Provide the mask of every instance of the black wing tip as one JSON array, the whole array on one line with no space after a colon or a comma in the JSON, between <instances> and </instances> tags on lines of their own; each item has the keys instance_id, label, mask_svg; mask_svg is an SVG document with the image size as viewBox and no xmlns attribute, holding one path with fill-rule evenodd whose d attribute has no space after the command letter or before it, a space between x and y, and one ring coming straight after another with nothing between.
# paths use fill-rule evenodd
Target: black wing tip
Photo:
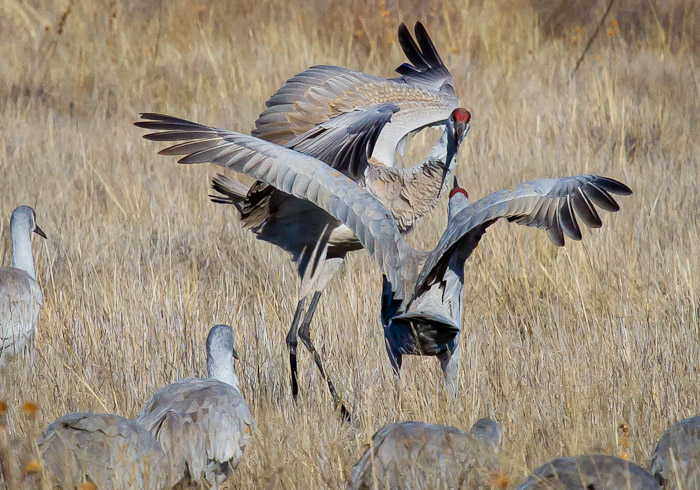
<instances>
[{"instance_id":1,"label":"black wing tip","mask_svg":"<svg viewBox=\"0 0 700 490\"><path fill-rule=\"evenodd\" d=\"M413 66L407 63L403 63L403 64L396 68L395 71L401 75L407 75L405 76L419 74L422 72Z\"/></svg>"},{"instance_id":2,"label":"black wing tip","mask_svg":"<svg viewBox=\"0 0 700 490\"><path fill-rule=\"evenodd\" d=\"M199 161L194 158L195 154L191 154L183 157L178 160L177 161L178 164L185 165L190 165L202 163L206 163L205 162ZM158 153L161 154L161 152Z\"/></svg>"},{"instance_id":3,"label":"black wing tip","mask_svg":"<svg viewBox=\"0 0 700 490\"><path fill-rule=\"evenodd\" d=\"M211 202L219 204L232 204L232 200L231 199L224 196L213 194L208 194L208 196Z\"/></svg>"},{"instance_id":4,"label":"black wing tip","mask_svg":"<svg viewBox=\"0 0 700 490\"><path fill-rule=\"evenodd\" d=\"M154 141L163 141L164 139L162 135L162 133L149 133L144 135L143 134L143 138L147 140ZM139 127L145 128L149 128L146 126L139 125Z\"/></svg>"},{"instance_id":5,"label":"black wing tip","mask_svg":"<svg viewBox=\"0 0 700 490\"><path fill-rule=\"evenodd\" d=\"M610 178L606 177L602 177L597 184L602 184L603 188L607 191L615 194L625 196L632 195L633 193L632 189L625 184L615 179Z\"/></svg>"},{"instance_id":6,"label":"black wing tip","mask_svg":"<svg viewBox=\"0 0 700 490\"><path fill-rule=\"evenodd\" d=\"M178 119L161 113L147 112L140 112L139 115L140 121L135 122L134 125L139 126L139 123L149 122L156 121L165 121Z\"/></svg>"}]
</instances>

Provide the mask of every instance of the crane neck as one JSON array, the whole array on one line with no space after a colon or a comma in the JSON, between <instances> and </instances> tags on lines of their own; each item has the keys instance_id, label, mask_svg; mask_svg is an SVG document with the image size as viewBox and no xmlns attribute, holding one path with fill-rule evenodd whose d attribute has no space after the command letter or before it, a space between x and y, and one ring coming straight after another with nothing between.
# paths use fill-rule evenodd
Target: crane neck
<instances>
[{"instance_id":1,"label":"crane neck","mask_svg":"<svg viewBox=\"0 0 700 490\"><path fill-rule=\"evenodd\" d=\"M207 371L209 379L215 379L231 386L239 390L239 380L235 373L232 352L226 352L222 349L212 352L207 352Z\"/></svg>"},{"instance_id":2,"label":"crane neck","mask_svg":"<svg viewBox=\"0 0 700 490\"><path fill-rule=\"evenodd\" d=\"M13 267L21 270L25 272L36 281L36 274L33 256L31 246L31 234L30 223L26 221L12 220L10 224L12 241L12 257Z\"/></svg>"},{"instance_id":3,"label":"crane neck","mask_svg":"<svg viewBox=\"0 0 700 490\"><path fill-rule=\"evenodd\" d=\"M447 168L447 172L451 172L454 168L456 161L457 150L456 143L453 137L450 137L447 124L439 140L433 147L424 164L428 161L435 163L440 163Z\"/></svg>"}]
</instances>

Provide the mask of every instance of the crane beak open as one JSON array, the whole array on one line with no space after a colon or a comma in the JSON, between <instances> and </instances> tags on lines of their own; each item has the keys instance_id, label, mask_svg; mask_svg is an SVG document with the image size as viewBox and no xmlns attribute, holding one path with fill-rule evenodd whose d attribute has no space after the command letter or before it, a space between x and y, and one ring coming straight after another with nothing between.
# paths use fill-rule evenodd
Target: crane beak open
<instances>
[{"instance_id":1,"label":"crane beak open","mask_svg":"<svg viewBox=\"0 0 700 490\"><path fill-rule=\"evenodd\" d=\"M37 225L35 223L34 233L45 239L47 239L47 237L43 230Z\"/></svg>"}]
</instances>

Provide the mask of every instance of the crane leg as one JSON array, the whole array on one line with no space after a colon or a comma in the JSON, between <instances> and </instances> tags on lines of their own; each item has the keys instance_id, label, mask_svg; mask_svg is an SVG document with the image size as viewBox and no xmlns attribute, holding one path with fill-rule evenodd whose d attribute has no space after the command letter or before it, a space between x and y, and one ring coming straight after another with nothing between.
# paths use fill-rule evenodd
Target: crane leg
<instances>
[{"instance_id":1,"label":"crane leg","mask_svg":"<svg viewBox=\"0 0 700 490\"><path fill-rule=\"evenodd\" d=\"M398 380L400 377L400 371L402 364L402 354L392 347L388 339L385 338L385 345L387 352L394 374L395 379Z\"/></svg>"},{"instance_id":2,"label":"crane leg","mask_svg":"<svg viewBox=\"0 0 700 490\"><path fill-rule=\"evenodd\" d=\"M333 383L327 375L320 356L312 342L310 336L310 325L316 308L321 295L321 291L316 291L313 296L310 304L303 321L299 330L299 337L309 352L313 355L314 361L323 379L327 382L328 388L336 408L339 409L343 417L347 421L351 421L351 415L342 402L340 397L337 392Z\"/></svg>"},{"instance_id":3,"label":"crane leg","mask_svg":"<svg viewBox=\"0 0 700 490\"><path fill-rule=\"evenodd\" d=\"M289 351L292 391L293 396L296 401L298 394L297 367L297 361L296 352L298 343L297 340L297 334L299 325L304 309L305 298L301 298L298 302L293 321L286 337L286 341Z\"/></svg>"},{"instance_id":4,"label":"crane leg","mask_svg":"<svg viewBox=\"0 0 700 490\"><path fill-rule=\"evenodd\" d=\"M459 373L460 363L459 347L458 343L455 347L453 352L448 351L438 357L441 363L441 367L444 373L446 386L448 390L451 394L456 395L457 393Z\"/></svg>"}]
</instances>

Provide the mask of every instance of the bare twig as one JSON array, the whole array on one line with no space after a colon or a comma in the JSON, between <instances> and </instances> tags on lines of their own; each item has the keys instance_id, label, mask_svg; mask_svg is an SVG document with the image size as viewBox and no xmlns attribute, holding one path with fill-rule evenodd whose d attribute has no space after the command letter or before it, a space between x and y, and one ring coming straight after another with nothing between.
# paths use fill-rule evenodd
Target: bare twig
<instances>
[{"instance_id":1,"label":"bare twig","mask_svg":"<svg viewBox=\"0 0 700 490\"><path fill-rule=\"evenodd\" d=\"M163 6L163 2L164 1L160 0L159 4L158 27L153 59L155 64L157 61L159 51L160 41L162 33L162 28Z\"/></svg>"},{"instance_id":2,"label":"bare twig","mask_svg":"<svg viewBox=\"0 0 700 490\"><path fill-rule=\"evenodd\" d=\"M571 73L571 78L575 74L579 67L582 61L598 34L602 25L604 24L606 19L610 12L615 1L616 0L609 0L607 7L595 30L592 35L589 39L575 66L575 67Z\"/></svg>"}]
</instances>

